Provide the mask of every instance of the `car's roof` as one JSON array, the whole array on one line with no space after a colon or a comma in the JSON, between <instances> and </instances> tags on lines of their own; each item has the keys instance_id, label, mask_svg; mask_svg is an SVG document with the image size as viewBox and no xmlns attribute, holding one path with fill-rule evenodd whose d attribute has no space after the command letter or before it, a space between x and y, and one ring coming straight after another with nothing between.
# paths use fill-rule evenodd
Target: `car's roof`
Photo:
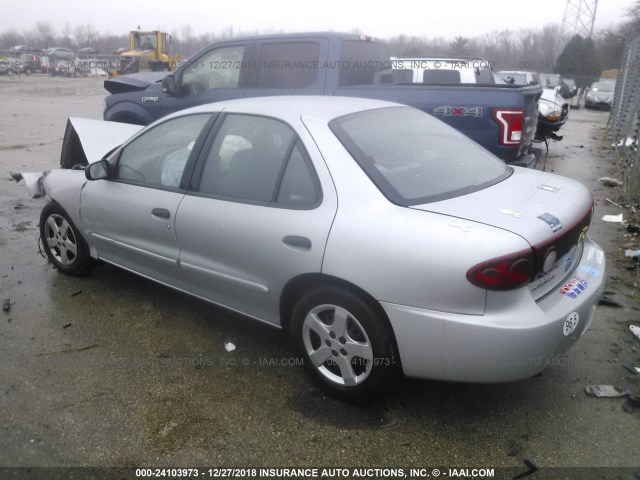
<instances>
[{"instance_id":1,"label":"car's roof","mask_svg":"<svg viewBox=\"0 0 640 480\"><path fill-rule=\"evenodd\" d=\"M326 32L318 31L316 32L296 32L273 34L254 35L246 36L241 36L223 40L216 41L214 44L240 41L253 40L287 39L289 38L298 39L303 37L308 38L333 38L345 40L358 40L374 42L379 42L379 38L359 34L335 32Z\"/></svg>"},{"instance_id":2,"label":"car's roof","mask_svg":"<svg viewBox=\"0 0 640 480\"><path fill-rule=\"evenodd\" d=\"M347 97L315 96L274 96L272 97L257 97L211 103L191 108L174 113L171 117L179 116L187 114L207 112L221 112L246 113L276 117L285 120L293 121L302 117L315 118L327 123L335 118L360 111L380 108L405 106L401 104L379 100Z\"/></svg>"}]
</instances>

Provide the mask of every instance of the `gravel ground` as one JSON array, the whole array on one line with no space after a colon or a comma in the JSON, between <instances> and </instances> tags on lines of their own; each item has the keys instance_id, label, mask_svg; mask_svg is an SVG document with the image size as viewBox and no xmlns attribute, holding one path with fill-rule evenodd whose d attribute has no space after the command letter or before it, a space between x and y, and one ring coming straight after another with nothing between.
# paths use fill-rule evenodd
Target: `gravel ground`
<instances>
[{"instance_id":1,"label":"gravel ground","mask_svg":"<svg viewBox=\"0 0 640 480\"><path fill-rule=\"evenodd\" d=\"M11 310L0 314L0 399L0 467L94 466L99 467L181 466L234 467L510 467L515 472L526 472L525 460L542 469L528 478L604 478L614 470L544 470L549 467L631 467L615 472L616 478L633 478L640 471L639 440L640 413L626 413L621 399L597 399L586 396L583 389L588 383L621 385L640 391L640 377L629 374L621 364L640 360L639 343L627 330L630 323L640 324L635 273L624 268L622 252L626 246L640 245L619 226L600 221L602 215L621 211L603 199L616 193L597 181L612 170L603 140L608 113L572 109L562 142L552 144L545 169L580 180L594 192L596 209L590 235L605 249L609 268L608 295L624 308L600 307L589 332L569 353L536 378L510 384L474 385L400 379L387 393L365 406L348 405L325 396L310 383L301 366L291 364L290 355L278 331L106 265L85 278L71 278L58 274L38 253L38 216L46 200L27 198L26 188L13 182L8 172L56 169L67 116L101 118L103 96L101 78L60 79L35 76L0 80L0 299L11 298ZM224 347L230 341L238 348L229 353Z\"/></svg>"}]
</instances>

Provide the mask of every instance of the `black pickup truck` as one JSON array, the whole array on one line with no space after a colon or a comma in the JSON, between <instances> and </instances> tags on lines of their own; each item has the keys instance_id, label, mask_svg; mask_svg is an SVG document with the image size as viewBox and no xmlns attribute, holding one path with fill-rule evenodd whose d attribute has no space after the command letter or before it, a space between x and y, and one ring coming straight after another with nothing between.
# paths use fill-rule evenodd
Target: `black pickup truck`
<instances>
[{"instance_id":1,"label":"black pickup truck","mask_svg":"<svg viewBox=\"0 0 640 480\"><path fill-rule=\"evenodd\" d=\"M537 121L537 101L542 92L541 86L522 86L502 84L397 83L386 45L364 36L333 33L310 33L261 36L235 39L214 44L200 51L173 73L152 73L127 75L105 80L105 87L111 94L106 99L104 119L146 125L167 114L192 106L235 98L280 95L333 95L381 99L406 104L436 116L465 134L508 163L526 166L535 165L540 151L532 147Z\"/></svg>"}]
</instances>

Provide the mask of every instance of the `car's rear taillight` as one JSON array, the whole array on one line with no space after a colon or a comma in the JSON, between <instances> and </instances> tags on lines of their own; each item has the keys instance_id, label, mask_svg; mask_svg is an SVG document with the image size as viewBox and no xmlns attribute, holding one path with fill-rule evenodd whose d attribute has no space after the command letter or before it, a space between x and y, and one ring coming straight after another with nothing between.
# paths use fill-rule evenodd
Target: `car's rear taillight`
<instances>
[{"instance_id":1,"label":"car's rear taillight","mask_svg":"<svg viewBox=\"0 0 640 480\"><path fill-rule=\"evenodd\" d=\"M476 265L467 271L467 279L472 283L482 288L493 290L510 290L522 287L530 282L534 271L534 257L532 249L528 249L513 254L500 257L489 260Z\"/></svg>"},{"instance_id":2,"label":"car's rear taillight","mask_svg":"<svg viewBox=\"0 0 640 480\"><path fill-rule=\"evenodd\" d=\"M500 145L519 145L522 141L523 137L524 119L524 111L520 109L502 110L504 109L493 109L493 118L498 123L500 130L500 136L499 141Z\"/></svg>"}]
</instances>

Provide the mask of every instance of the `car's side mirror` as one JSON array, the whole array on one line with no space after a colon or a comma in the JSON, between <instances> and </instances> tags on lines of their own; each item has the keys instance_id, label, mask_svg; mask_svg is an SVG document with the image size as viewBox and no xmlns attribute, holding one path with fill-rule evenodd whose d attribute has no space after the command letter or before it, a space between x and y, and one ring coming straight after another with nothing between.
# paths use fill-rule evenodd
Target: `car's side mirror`
<instances>
[{"instance_id":1,"label":"car's side mirror","mask_svg":"<svg viewBox=\"0 0 640 480\"><path fill-rule=\"evenodd\" d=\"M176 83L175 78L173 74L169 74L163 79L162 84L162 88L164 92L171 95L175 95L176 93Z\"/></svg>"},{"instance_id":2,"label":"car's side mirror","mask_svg":"<svg viewBox=\"0 0 640 480\"><path fill-rule=\"evenodd\" d=\"M88 165L85 169L85 175L88 180L96 180L105 179L109 177L109 162L104 159L97 162Z\"/></svg>"}]
</instances>

